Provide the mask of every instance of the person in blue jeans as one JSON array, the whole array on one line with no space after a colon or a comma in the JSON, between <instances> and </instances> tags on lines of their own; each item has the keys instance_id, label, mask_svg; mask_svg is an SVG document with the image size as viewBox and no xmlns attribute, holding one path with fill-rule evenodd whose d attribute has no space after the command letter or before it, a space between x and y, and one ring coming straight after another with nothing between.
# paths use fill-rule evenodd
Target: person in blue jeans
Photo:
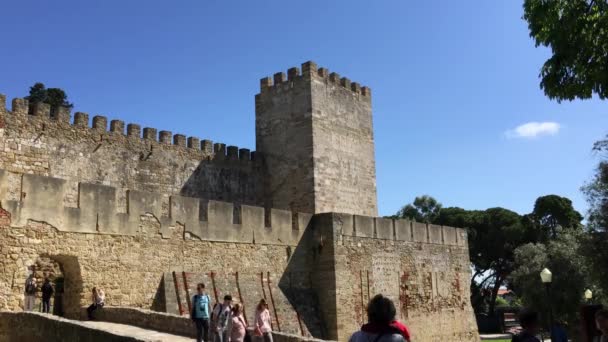
<instances>
[{"instance_id":1,"label":"person in blue jeans","mask_svg":"<svg viewBox=\"0 0 608 342\"><path fill-rule=\"evenodd\" d=\"M203 341L208 342L209 329L210 309L210 299L209 295L205 291L205 284L200 282L197 286L197 294L193 296L192 301L192 307L191 318L194 322L196 327L197 337L197 342L201 342Z\"/></svg>"}]
</instances>

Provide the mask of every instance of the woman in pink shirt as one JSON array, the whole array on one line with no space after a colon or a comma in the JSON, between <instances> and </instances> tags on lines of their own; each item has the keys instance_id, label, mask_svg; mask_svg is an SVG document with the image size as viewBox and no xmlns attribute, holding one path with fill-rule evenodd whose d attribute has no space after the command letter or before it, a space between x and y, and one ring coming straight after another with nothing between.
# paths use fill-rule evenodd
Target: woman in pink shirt
<instances>
[{"instance_id":1,"label":"woman in pink shirt","mask_svg":"<svg viewBox=\"0 0 608 342\"><path fill-rule=\"evenodd\" d=\"M264 342L272 342L273 340L272 336L271 319L267 304L265 299L261 299L258 305L256 310L255 321L255 330L256 336L262 336Z\"/></svg>"},{"instance_id":2,"label":"woman in pink shirt","mask_svg":"<svg viewBox=\"0 0 608 342\"><path fill-rule=\"evenodd\" d=\"M238 303L234 305L232 311L233 311L232 315L230 333L230 342L242 342L245 340L247 324L245 322L243 315L243 309L242 304Z\"/></svg>"}]
</instances>

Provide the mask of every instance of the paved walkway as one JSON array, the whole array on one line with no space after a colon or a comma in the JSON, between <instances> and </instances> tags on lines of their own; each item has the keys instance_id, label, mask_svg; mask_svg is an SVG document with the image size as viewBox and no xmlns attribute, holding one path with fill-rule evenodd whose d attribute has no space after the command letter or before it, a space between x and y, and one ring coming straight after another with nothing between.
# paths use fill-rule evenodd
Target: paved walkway
<instances>
[{"instance_id":1,"label":"paved walkway","mask_svg":"<svg viewBox=\"0 0 608 342\"><path fill-rule=\"evenodd\" d=\"M147 341L162 342L183 342L188 341L190 342L194 340L186 337L164 333L152 330L148 330L129 325L128 325L97 321L84 321L83 323L88 326L121 335L128 336Z\"/></svg>"}]
</instances>

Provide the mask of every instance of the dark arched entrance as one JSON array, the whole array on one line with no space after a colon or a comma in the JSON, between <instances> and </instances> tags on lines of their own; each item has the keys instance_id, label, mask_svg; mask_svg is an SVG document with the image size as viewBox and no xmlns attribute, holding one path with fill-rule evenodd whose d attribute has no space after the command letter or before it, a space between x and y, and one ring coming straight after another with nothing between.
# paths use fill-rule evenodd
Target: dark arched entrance
<instances>
[{"instance_id":1,"label":"dark arched entrance","mask_svg":"<svg viewBox=\"0 0 608 342\"><path fill-rule=\"evenodd\" d=\"M48 277L54 285L55 292L54 297L51 303L53 314L75 319L79 319L81 315L81 299L83 288L80 266L77 257L66 255L41 255L36 261L35 275L41 285L45 278Z\"/></svg>"}]
</instances>

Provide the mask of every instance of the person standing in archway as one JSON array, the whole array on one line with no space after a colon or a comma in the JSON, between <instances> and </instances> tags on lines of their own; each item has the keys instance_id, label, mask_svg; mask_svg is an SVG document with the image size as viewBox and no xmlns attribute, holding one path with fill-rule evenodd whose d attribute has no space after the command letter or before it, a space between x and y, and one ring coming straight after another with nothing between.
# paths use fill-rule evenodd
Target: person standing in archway
<instances>
[{"instance_id":1,"label":"person standing in archway","mask_svg":"<svg viewBox=\"0 0 608 342\"><path fill-rule=\"evenodd\" d=\"M50 300L54 292L52 284L50 282L49 277L45 278L45 279L41 289L42 295L42 312L45 313L49 313L50 311Z\"/></svg>"},{"instance_id":2,"label":"person standing in archway","mask_svg":"<svg viewBox=\"0 0 608 342\"><path fill-rule=\"evenodd\" d=\"M35 306L36 295L37 289L36 279L33 274L30 274L25 283L25 293L24 310L27 311L33 311Z\"/></svg>"}]
</instances>

